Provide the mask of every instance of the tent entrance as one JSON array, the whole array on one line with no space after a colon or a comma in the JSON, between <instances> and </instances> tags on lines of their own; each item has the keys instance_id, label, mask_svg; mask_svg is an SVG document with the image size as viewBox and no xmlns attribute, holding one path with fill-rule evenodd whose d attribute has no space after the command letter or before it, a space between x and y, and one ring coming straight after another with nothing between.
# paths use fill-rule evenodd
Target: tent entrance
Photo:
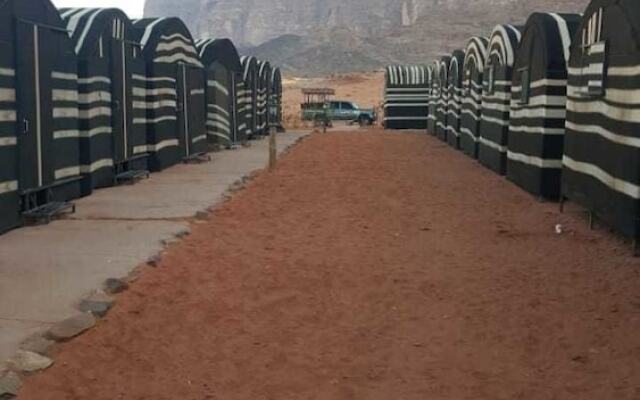
<instances>
[{"instance_id":1,"label":"tent entrance","mask_svg":"<svg viewBox=\"0 0 640 400\"><path fill-rule=\"evenodd\" d=\"M143 179L148 179L150 175L149 170L136 168L146 163L148 153L134 155L135 142L131 136L133 132L132 119L133 112L131 72L133 68L130 61L139 46L137 43L130 42L121 37L121 33L116 36L115 32L110 44L112 112L112 126L114 130L112 146L115 172L115 184L126 183L131 184Z\"/></svg>"},{"instance_id":2,"label":"tent entrance","mask_svg":"<svg viewBox=\"0 0 640 400\"><path fill-rule=\"evenodd\" d=\"M195 122L200 120L204 121L206 111L202 107L205 103L195 101L194 97L199 96L204 97L204 71L199 68L189 66L185 64L179 64L178 69L177 95L178 99L178 116L179 138L180 148L184 149L183 161L189 163L209 162L211 159L202 148L195 143L207 138L203 128L199 133ZM204 135L202 138L198 137L199 134Z\"/></svg>"},{"instance_id":3,"label":"tent entrance","mask_svg":"<svg viewBox=\"0 0 640 400\"><path fill-rule=\"evenodd\" d=\"M52 72L47 66L45 51L50 35L68 35L65 30L24 20L18 20L16 26L16 55L18 115L18 179L21 198L23 216L32 218L49 220L59 214L76 211L73 203L54 201L53 188L67 184L80 178L55 179L50 151L44 150L52 147L53 137L50 133L50 129L43 126L43 115L51 109L50 98L45 93L50 90L49 84Z\"/></svg>"}]
</instances>

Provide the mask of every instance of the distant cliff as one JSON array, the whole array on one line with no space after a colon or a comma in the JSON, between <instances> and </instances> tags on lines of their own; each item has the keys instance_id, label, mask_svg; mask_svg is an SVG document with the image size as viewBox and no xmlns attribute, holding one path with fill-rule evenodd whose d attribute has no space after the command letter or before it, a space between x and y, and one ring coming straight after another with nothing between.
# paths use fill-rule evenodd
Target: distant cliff
<instances>
[{"instance_id":1,"label":"distant cliff","mask_svg":"<svg viewBox=\"0 0 640 400\"><path fill-rule=\"evenodd\" d=\"M266 57L296 74L317 74L374 69L391 62L425 62L442 53L464 45L468 37L474 34L487 34L495 23L523 23L532 11L584 12L589 0L180 0L146 0L144 16L162 16L175 15L184 19L196 37L230 37L243 51Z\"/></svg>"}]
</instances>

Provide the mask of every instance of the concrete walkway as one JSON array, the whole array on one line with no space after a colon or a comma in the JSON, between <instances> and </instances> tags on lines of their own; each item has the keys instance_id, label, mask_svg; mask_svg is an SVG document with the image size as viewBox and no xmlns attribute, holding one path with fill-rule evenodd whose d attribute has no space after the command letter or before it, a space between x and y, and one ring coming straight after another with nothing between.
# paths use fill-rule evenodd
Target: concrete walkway
<instances>
[{"instance_id":1,"label":"concrete walkway","mask_svg":"<svg viewBox=\"0 0 640 400\"><path fill-rule=\"evenodd\" d=\"M243 177L265 167L268 161L268 139L250 143L251 147L213 154L213 162L197 165L178 165L135 185L101 190L86 198L76 201L77 213L69 219L58 221L45 226L18 229L0 237L0 362L13 355L22 340L28 336L77 313L76 307L82 297L99 288L107 278L124 278L136 267L162 251L164 241L178 236L189 229L189 219L219 203L230 186ZM278 136L278 150L281 153L307 134L286 133Z\"/></svg>"}]
</instances>

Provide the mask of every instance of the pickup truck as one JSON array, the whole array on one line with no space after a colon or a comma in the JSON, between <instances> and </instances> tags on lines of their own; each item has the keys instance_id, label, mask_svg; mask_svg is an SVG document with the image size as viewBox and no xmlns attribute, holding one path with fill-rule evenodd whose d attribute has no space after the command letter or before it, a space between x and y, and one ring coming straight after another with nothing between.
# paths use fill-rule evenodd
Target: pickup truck
<instances>
[{"instance_id":1,"label":"pickup truck","mask_svg":"<svg viewBox=\"0 0 640 400\"><path fill-rule=\"evenodd\" d=\"M321 119L326 115L330 121L347 121L360 124L361 125L371 125L375 122L377 117L375 111L372 109L360 109L356 103L345 101L329 101L323 104L316 104L312 107L303 107L302 118L309 121Z\"/></svg>"}]
</instances>

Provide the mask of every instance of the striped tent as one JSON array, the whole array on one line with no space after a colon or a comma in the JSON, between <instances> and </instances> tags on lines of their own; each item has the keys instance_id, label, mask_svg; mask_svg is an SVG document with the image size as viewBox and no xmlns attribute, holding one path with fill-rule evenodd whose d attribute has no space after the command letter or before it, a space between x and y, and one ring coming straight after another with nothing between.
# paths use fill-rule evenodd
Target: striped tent
<instances>
[{"instance_id":1,"label":"striped tent","mask_svg":"<svg viewBox=\"0 0 640 400\"><path fill-rule=\"evenodd\" d=\"M242 80L243 71L239 56L235 46L229 39L203 39L196 43L200 58L205 66L207 74L207 88L206 92L207 108L207 130L209 142L228 148L245 141L245 131L238 131L238 122L236 84Z\"/></svg>"},{"instance_id":2,"label":"striped tent","mask_svg":"<svg viewBox=\"0 0 640 400\"><path fill-rule=\"evenodd\" d=\"M516 51L521 37L521 28L510 25L497 25L490 37L488 61L483 76L482 114L479 140L478 159L485 166L499 174L506 174L506 159L508 139L511 93L512 74Z\"/></svg>"},{"instance_id":3,"label":"striped tent","mask_svg":"<svg viewBox=\"0 0 640 400\"><path fill-rule=\"evenodd\" d=\"M463 152L473 158L477 158L478 154L478 145L480 126L482 111L482 87L483 75L487 57L489 40L488 38L476 36L471 38L467 45L465 54L463 78L463 97L461 109L460 146Z\"/></svg>"},{"instance_id":4,"label":"striped tent","mask_svg":"<svg viewBox=\"0 0 640 400\"><path fill-rule=\"evenodd\" d=\"M238 111L240 114L241 124L239 129L243 128L247 138L252 138L258 131L257 103L258 99L258 61L255 57L249 56L241 56L241 62L243 69L243 77L242 81L238 83Z\"/></svg>"},{"instance_id":5,"label":"striped tent","mask_svg":"<svg viewBox=\"0 0 640 400\"><path fill-rule=\"evenodd\" d=\"M440 62L435 60L429 68L430 72L429 97L428 105L427 128L428 133L434 136L437 134L437 112L442 92L439 84Z\"/></svg>"},{"instance_id":6,"label":"striped tent","mask_svg":"<svg viewBox=\"0 0 640 400\"><path fill-rule=\"evenodd\" d=\"M513 71L511 109L507 161L507 178L534 195L546 198L559 199L566 109L567 65L569 59L571 40L581 22L581 15L575 14L534 13L529 18L524 28Z\"/></svg>"},{"instance_id":7,"label":"striped tent","mask_svg":"<svg viewBox=\"0 0 640 400\"><path fill-rule=\"evenodd\" d=\"M460 116L462 101L462 92L463 72L465 53L461 50L456 50L452 53L447 80L447 90L449 97L447 105L446 131L447 143L456 149L460 149Z\"/></svg>"},{"instance_id":8,"label":"striped tent","mask_svg":"<svg viewBox=\"0 0 640 400\"><path fill-rule=\"evenodd\" d=\"M436 113L436 136L446 142L447 140L447 119L449 96L448 80L449 68L451 60L451 56L442 56L439 62L438 69L438 76L434 78L438 80L439 98Z\"/></svg>"},{"instance_id":9,"label":"striped tent","mask_svg":"<svg viewBox=\"0 0 640 400\"><path fill-rule=\"evenodd\" d=\"M623 234L636 238L640 237L640 43L640 3L636 0L594 0L588 6L572 45L569 66L567 113L562 182L562 195L588 209Z\"/></svg>"},{"instance_id":10,"label":"striped tent","mask_svg":"<svg viewBox=\"0 0 640 400\"><path fill-rule=\"evenodd\" d=\"M430 79L429 69L425 66L411 65L387 66L385 76L384 125L386 129L426 129L428 115L429 88L428 84Z\"/></svg>"},{"instance_id":11,"label":"striped tent","mask_svg":"<svg viewBox=\"0 0 640 400\"><path fill-rule=\"evenodd\" d=\"M72 43L66 32L66 27L55 7L47 0L7 0L0 3L0 99L0 231L5 231L20 225L23 213L33 216L37 213L57 208L57 204L89 193L81 183L78 127L77 60Z\"/></svg>"},{"instance_id":12,"label":"striped tent","mask_svg":"<svg viewBox=\"0 0 640 400\"><path fill-rule=\"evenodd\" d=\"M152 171L158 171L207 151L205 95L205 72L189 30L179 18L146 18L134 22L136 33L136 40L142 48L142 54L147 66L145 76L135 76L134 79L144 81L146 85L146 92L136 93L136 102L144 103L146 107L146 118L133 121L137 124L145 124L147 131L147 145L136 149L136 153L150 153L149 164ZM141 94L146 94L143 100Z\"/></svg>"},{"instance_id":13,"label":"striped tent","mask_svg":"<svg viewBox=\"0 0 640 400\"><path fill-rule=\"evenodd\" d=\"M146 131L143 126L133 124L134 119L145 118L145 109L136 105L134 112L133 89L133 75L144 75L144 63L139 57L139 48L134 42L134 29L126 14L117 9L83 8L61 9L61 14L78 55L79 113L79 132L81 147L81 172L87 176L91 188L105 187L114 184L119 176L141 169L146 169L146 154L134 155L134 149L146 145Z\"/></svg>"},{"instance_id":14,"label":"striped tent","mask_svg":"<svg viewBox=\"0 0 640 400\"><path fill-rule=\"evenodd\" d=\"M258 109L257 112L258 122L257 127L259 135L267 135L269 126L269 114L268 110L269 100L271 93L271 87L270 83L272 71L271 63L262 60L258 62L258 98L257 105Z\"/></svg>"},{"instance_id":15,"label":"striped tent","mask_svg":"<svg viewBox=\"0 0 640 400\"><path fill-rule=\"evenodd\" d=\"M283 121L282 94L283 92L281 69L276 67L277 68L273 68L270 80L271 93L269 109L270 116L269 120L276 128L280 132L284 132Z\"/></svg>"}]
</instances>

